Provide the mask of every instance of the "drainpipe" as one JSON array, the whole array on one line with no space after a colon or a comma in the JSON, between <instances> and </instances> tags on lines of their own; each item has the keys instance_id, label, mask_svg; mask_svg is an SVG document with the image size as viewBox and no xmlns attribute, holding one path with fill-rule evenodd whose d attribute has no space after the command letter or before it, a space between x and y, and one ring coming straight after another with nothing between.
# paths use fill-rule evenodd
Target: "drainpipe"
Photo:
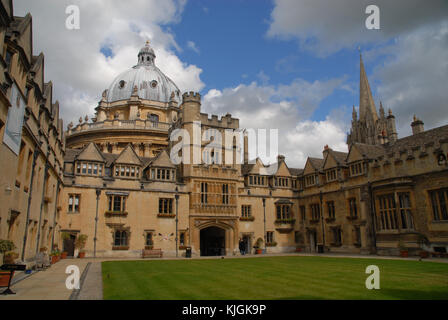
<instances>
[{"instance_id":1,"label":"drainpipe","mask_svg":"<svg viewBox=\"0 0 448 320\"><path fill-rule=\"evenodd\" d=\"M23 245L21 259L23 261L25 261L25 251L27 240L29 222L30 212L33 188L33 184L36 160L39 154L39 152L37 148L34 151L33 155L33 159L31 173L28 202L27 207L27 214L25 223L25 227Z\"/></svg>"},{"instance_id":2,"label":"drainpipe","mask_svg":"<svg viewBox=\"0 0 448 320\"><path fill-rule=\"evenodd\" d=\"M99 200L101 193L101 189L96 189L96 209L95 226L94 243L94 258L96 258L96 252L97 234L97 230L98 216L98 212Z\"/></svg>"},{"instance_id":3,"label":"drainpipe","mask_svg":"<svg viewBox=\"0 0 448 320\"><path fill-rule=\"evenodd\" d=\"M48 150L46 156L45 166L44 175L43 187L41 199L39 222L37 238L36 247L36 256L39 250L40 240L41 231L42 215L42 213L44 204L44 200L47 182L46 175L47 177L49 166L48 159L50 151L48 146Z\"/></svg>"},{"instance_id":4,"label":"drainpipe","mask_svg":"<svg viewBox=\"0 0 448 320\"><path fill-rule=\"evenodd\" d=\"M176 188L176 192L175 196L176 204L176 233L175 237L176 249L176 259L178 256L178 204L179 196L177 186Z\"/></svg>"},{"instance_id":5,"label":"drainpipe","mask_svg":"<svg viewBox=\"0 0 448 320\"><path fill-rule=\"evenodd\" d=\"M370 199L370 211L372 222L372 226L371 228L372 230L373 246L376 253L376 223L375 208L374 203L373 192L371 184L371 182L368 182L368 187Z\"/></svg>"},{"instance_id":6,"label":"drainpipe","mask_svg":"<svg viewBox=\"0 0 448 320\"><path fill-rule=\"evenodd\" d=\"M323 195L321 190L319 194L320 202L320 206L321 222L322 230L323 248L323 252L321 253L325 253L325 234L324 217L323 199Z\"/></svg>"},{"instance_id":7,"label":"drainpipe","mask_svg":"<svg viewBox=\"0 0 448 320\"><path fill-rule=\"evenodd\" d=\"M59 194L60 181L58 179L57 184L55 200L54 218L53 225L52 239L51 244L51 251L53 250L54 242L55 230L56 224L57 206Z\"/></svg>"}]
</instances>

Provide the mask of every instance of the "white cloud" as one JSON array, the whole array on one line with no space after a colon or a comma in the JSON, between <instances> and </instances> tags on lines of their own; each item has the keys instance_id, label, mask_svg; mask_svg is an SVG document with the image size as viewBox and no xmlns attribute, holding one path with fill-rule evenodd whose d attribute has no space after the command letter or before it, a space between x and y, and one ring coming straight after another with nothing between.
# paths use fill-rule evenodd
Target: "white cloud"
<instances>
[{"instance_id":1,"label":"white cloud","mask_svg":"<svg viewBox=\"0 0 448 320\"><path fill-rule=\"evenodd\" d=\"M370 82L376 93L375 100L382 100L385 107L392 109L396 117L399 136L403 137L411 133L410 123L414 113L423 120L427 129L447 124L448 120L447 106L448 94L446 87L448 80L448 0L433 0L430 4L417 0L378 0L373 2L380 8L381 29L373 31L365 29L365 7L373 3L369 0L354 1L350 0L329 1L325 0L275 0L275 5L271 15L271 20L267 36L285 39L298 39L302 50L307 50L322 56L330 55L342 49L354 49L360 44L374 45L373 49L364 52L365 63L369 64L380 56L385 57L385 62L375 67L373 75L369 75ZM288 60L295 57L290 57L278 61L277 66L280 70L288 69ZM353 91L350 84L346 84L345 89L357 94L358 87Z\"/></svg>"},{"instance_id":2,"label":"white cloud","mask_svg":"<svg viewBox=\"0 0 448 320\"><path fill-rule=\"evenodd\" d=\"M222 114L231 113L233 117L240 118L240 128L267 129L279 129L279 153L284 154L288 165L292 167L300 167L304 165L304 159L309 155L320 155L324 144L328 144L336 150L345 150L346 129L340 115L346 109L338 109L323 121L314 121L308 120L323 99L327 97L343 84L344 78L325 81L308 82L302 79L297 79L287 85L272 86L253 82L248 85L241 84L236 87L222 90L213 89L208 91L203 100L203 111L212 114Z\"/></svg>"},{"instance_id":3,"label":"white cloud","mask_svg":"<svg viewBox=\"0 0 448 320\"><path fill-rule=\"evenodd\" d=\"M368 16L365 12L366 7L373 2L369 0L340 0L336 1L320 0L275 0L275 5L271 15L271 21L267 35L271 37L278 37L286 39L295 38L299 40L303 49L313 51L323 56L333 53L344 48L355 48L355 44L364 44L387 40L399 34L412 31L422 25L438 22L445 19L448 8L448 2L444 0L432 0L431 4L418 0L377 0L373 3L380 8L380 30L368 30L365 26L365 21Z\"/></svg>"},{"instance_id":4,"label":"white cloud","mask_svg":"<svg viewBox=\"0 0 448 320\"><path fill-rule=\"evenodd\" d=\"M199 54L200 52L198 48L195 43L196 42L191 41L187 41L187 47L194 51L195 52Z\"/></svg>"},{"instance_id":5,"label":"white cloud","mask_svg":"<svg viewBox=\"0 0 448 320\"><path fill-rule=\"evenodd\" d=\"M327 145L334 150L345 152L347 152L346 136L346 132L341 124L328 117L322 121L313 121L307 120L299 122L296 127L295 127L286 134L286 140L284 144L285 152L288 156L286 159L288 166L291 163L303 168L306 161L307 157L312 157L323 158L322 151L324 149L324 145Z\"/></svg>"},{"instance_id":6,"label":"white cloud","mask_svg":"<svg viewBox=\"0 0 448 320\"><path fill-rule=\"evenodd\" d=\"M385 63L376 69L372 78L382 81L377 88L377 96L382 99L385 108L391 108L396 116L400 137L411 134L410 124L414 114L424 121L426 129L448 124L448 115L447 111L448 101L448 22L440 24L438 28L423 28L411 34L400 37L395 43L385 48L380 52L372 52L378 54L384 53L390 55Z\"/></svg>"},{"instance_id":7,"label":"white cloud","mask_svg":"<svg viewBox=\"0 0 448 320\"><path fill-rule=\"evenodd\" d=\"M33 17L34 54L44 51L45 57L45 81L52 80L54 85L54 97L60 101L61 111L65 124L87 114L92 115L103 90L108 88L115 76L136 64L137 54L147 39L151 39L151 44L157 56L156 64L165 74L174 80L181 90L190 91L198 91L205 86L199 77L202 71L199 67L182 62L176 54L180 49L172 33L164 28L165 25L179 22L185 5L185 0L156 1L152 0L138 0L132 1L106 0L89 1L85 0L73 1L63 0L57 1L47 0L35 1L15 0L14 5L14 15L24 16L29 10ZM80 7L80 30L65 29L65 8L72 3ZM99 51L103 46L111 50L112 56L106 57Z\"/></svg>"}]
</instances>

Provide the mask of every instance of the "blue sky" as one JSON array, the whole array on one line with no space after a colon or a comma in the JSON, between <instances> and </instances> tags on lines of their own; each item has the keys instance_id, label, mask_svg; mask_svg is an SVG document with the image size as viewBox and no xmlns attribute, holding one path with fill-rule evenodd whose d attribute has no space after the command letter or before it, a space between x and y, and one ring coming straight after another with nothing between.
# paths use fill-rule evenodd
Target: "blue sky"
<instances>
[{"instance_id":1,"label":"blue sky","mask_svg":"<svg viewBox=\"0 0 448 320\"><path fill-rule=\"evenodd\" d=\"M242 83L249 84L254 81L263 83L263 74L268 77L267 83L274 85L282 84L286 85L297 78L313 81L338 77L346 76L349 83L356 87L359 76L359 54L356 46L325 58L320 58L308 52L303 52L295 39L286 40L271 38L266 35L269 28L270 15L274 6L273 1L261 0L254 5L254 1L192 1L187 3L180 23L169 26L175 35L177 42L185 48L178 54L180 58L203 69L201 77L206 86L200 91L205 94L209 89L235 87ZM336 106L357 104L358 92L354 94L345 90L337 90L325 99L311 117L312 120L324 120L329 111ZM187 45L188 41L194 42L199 52L189 49ZM371 65L366 65L367 70L371 71Z\"/></svg>"},{"instance_id":2,"label":"blue sky","mask_svg":"<svg viewBox=\"0 0 448 320\"><path fill-rule=\"evenodd\" d=\"M285 155L289 166L302 167L308 156L320 157L325 144L336 150L347 151L346 135L350 128L352 106L358 107L359 99L359 46L362 52L374 99L378 108L380 99L386 109L391 108L396 117L399 137L411 134L410 125L414 114L424 121L426 130L447 124L448 78L448 0L432 0L430 6L423 0L374 0L380 11L380 30L366 30L366 7L373 2L369 0L207 0L95 0L42 0L36 1L14 0L14 14L23 16L29 11L33 17L34 54L45 53L46 81L53 80L54 98L60 100L61 112L65 124L85 116L93 117L100 97L117 75L135 65L138 51L149 38L157 56L156 65L177 84L182 91L199 91L202 96L202 111L220 115L228 113L240 119L240 127L279 129L280 140L279 152ZM66 7L73 4L80 7L81 29L74 31L65 29Z\"/></svg>"}]
</instances>

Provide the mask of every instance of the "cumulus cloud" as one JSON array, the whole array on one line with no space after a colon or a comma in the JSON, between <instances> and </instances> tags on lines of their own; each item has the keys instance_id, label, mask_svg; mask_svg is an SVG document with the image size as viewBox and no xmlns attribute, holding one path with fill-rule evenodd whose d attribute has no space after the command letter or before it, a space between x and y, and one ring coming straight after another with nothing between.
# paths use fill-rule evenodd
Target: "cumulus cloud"
<instances>
[{"instance_id":1,"label":"cumulus cloud","mask_svg":"<svg viewBox=\"0 0 448 320\"><path fill-rule=\"evenodd\" d=\"M276 0L267 34L270 37L285 39L297 39L302 50L309 51L323 57L347 48L352 49L359 45L369 45L373 49L363 50L366 64L376 62L379 57L385 61L375 66L373 75L369 75L372 87L376 92L375 100L382 100L385 107L393 110L396 116L399 136L405 136L411 134L410 123L414 113L425 122L426 129L448 124L448 116L446 110L448 98L446 87L448 79L448 0L435 0L429 3L417 0L378 0L373 3L368 0L353 1L349 0L328 1L322 0ZM366 30L365 25L365 8L372 3L380 7L380 30ZM281 69L284 61L279 61L277 67ZM347 85L349 91L351 86Z\"/></svg>"},{"instance_id":2,"label":"cumulus cloud","mask_svg":"<svg viewBox=\"0 0 448 320\"><path fill-rule=\"evenodd\" d=\"M299 122L295 127L288 131L285 137L286 141L284 144L284 148L285 152L288 156L286 160L290 167L290 163L303 168L306 161L307 157L312 157L323 158L322 151L327 144L334 150L345 152L347 152L346 136L346 132L343 124L329 117L322 121L315 121L307 120Z\"/></svg>"},{"instance_id":3,"label":"cumulus cloud","mask_svg":"<svg viewBox=\"0 0 448 320\"><path fill-rule=\"evenodd\" d=\"M410 123L414 114L424 121L426 129L448 124L447 106L448 102L448 93L447 89L448 79L448 22L444 22L437 28L425 27L415 32L401 37L393 44L377 52L375 51L371 54L387 54L389 57L383 65L376 69L372 78L377 79L381 81L377 88L377 96L383 100L383 105L387 108L391 108L396 116L399 132L402 136L409 135L411 131Z\"/></svg>"},{"instance_id":4,"label":"cumulus cloud","mask_svg":"<svg viewBox=\"0 0 448 320\"><path fill-rule=\"evenodd\" d=\"M321 102L344 83L345 78L310 82L299 78L286 85L271 85L252 83L222 90L213 89L208 91L203 100L203 110L208 113L219 114L231 113L233 117L240 118L240 128L267 129L279 129L279 152L287 157L287 164L292 167L303 167L307 155L320 155L323 148L322 141L338 150L345 150L346 129L339 115L346 109L338 109L324 121L315 121L307 120L318 107Z\"/></svg>"},{"instance_id":5,"label":"cumulus cloud","mask_svg":"<svg viewBox=\"0 0 448 320\"><path fill-rule=\"evenodd\" d=\"M92 115L103 90L109 86L115 76L136 64L138 51L149 38L157 56L156 64L166 75L175 80L181 90L200 90L205 86L200 77L202 70L198 67L181 61L175 53L181 50L173 35L166 26L180 21L186 0L172 0L162 1L148 0L122 1L116 0L76 1L61 0L57 1L47 0L36 1L16 0L14 4L14 14L23 16L29 11L33 17L34 55L42 51L45 55L46 81L52 80L54 84L54 97L60 101L61 115L67 123L87 114ZM69 30L65 28L65 21L68 16L65 12L66 6L74 4L80 8L80 30Z\"/></svg>"},{"instance_id":6,"label":"cumulus cloud","mask_svg":"<svg viewBox=\"0 0 448 320\"><path fill-rule=\"evenodd\" d=\"M385 41L400 34L410 32L423 25L429 24L435 24L447 18L448 4L447 0L432 0L431 4L418 0L378 0L373 3L369 0L340 0L336 1L320 0L276 0L267 34L270 37L279 37L285 39L295 38L299 40L302 48L306 50L310 50L324 56L345 48L353 48L358 44L366 44L381 41ZM380 30L368 30L365 26L365 21L368 16L365 12L366 6L376 4L380 10Z\"/></svg>"}]
</instances>

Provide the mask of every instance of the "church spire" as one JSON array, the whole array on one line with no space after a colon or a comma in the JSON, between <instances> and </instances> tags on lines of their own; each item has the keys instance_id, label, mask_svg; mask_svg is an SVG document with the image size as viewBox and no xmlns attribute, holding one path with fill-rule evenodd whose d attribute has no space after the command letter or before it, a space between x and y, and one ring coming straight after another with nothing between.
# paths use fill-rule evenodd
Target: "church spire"
<instances>
[{"instance_id":1,"label":"church spire","mask_svg":"<svg viewBox=\"0 0 448 320\"><path fill-rule=\"evenodd\" d=\"M378 117L375 104L372 95L370 87L365 70L363 62L361 52L360 55L360 94L359 113L359 117L360 121L366 121L368 117L375 123Z\"/></svg>"}]
</instances>

